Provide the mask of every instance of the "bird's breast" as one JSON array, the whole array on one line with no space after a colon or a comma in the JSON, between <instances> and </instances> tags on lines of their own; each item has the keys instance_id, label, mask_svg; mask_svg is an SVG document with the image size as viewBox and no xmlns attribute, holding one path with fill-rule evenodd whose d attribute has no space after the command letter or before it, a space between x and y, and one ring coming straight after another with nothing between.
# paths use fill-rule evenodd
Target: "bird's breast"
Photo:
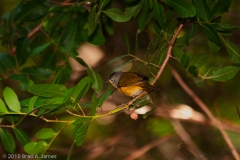
<instances>
[{"instance_id":1,"label":"bird's breast","mask_svg":"<svg viewBox=\"0 0 240 160\"><path fill-rule=\"evenodd\" d=\"M142 93L143 91L142 87L138 86L128 86L124 87L121 87L118 89L126 95L129 96L134 97Z\"/></svg>"}]
</instances>

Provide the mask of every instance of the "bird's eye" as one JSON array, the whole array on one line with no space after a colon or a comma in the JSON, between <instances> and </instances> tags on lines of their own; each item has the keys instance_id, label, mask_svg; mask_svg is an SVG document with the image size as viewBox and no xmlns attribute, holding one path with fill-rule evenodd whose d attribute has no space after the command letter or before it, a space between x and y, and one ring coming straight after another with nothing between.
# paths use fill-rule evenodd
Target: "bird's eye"
<instances>
[{"instance_id":1,"label":"bird's eye","mask_svg":"<svg viewBox=\"0 0 240 160\"><path fill-rule=\"evenodd\" d=\"M114 82L114 79L110 79L111 82Z\"/></svg>"}]
</instances>

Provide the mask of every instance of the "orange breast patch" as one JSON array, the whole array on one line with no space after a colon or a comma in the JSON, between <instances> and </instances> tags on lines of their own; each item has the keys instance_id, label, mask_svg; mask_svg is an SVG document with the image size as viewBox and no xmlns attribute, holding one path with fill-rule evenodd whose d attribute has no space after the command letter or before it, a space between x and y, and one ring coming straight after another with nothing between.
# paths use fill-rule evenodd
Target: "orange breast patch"
<instances>
[{"instance_id":1,"label":"orange breast patch","mask_svg":"<svg viewBox=\"0 0 240 160\"><path fill-rule=\"evenodd\" d=\"M138 86L127 86L125 87L121 87L118 89L126 95L129 96L135 96L139 95L142 91L142 87Z\"/></svg>"}]
</instances>

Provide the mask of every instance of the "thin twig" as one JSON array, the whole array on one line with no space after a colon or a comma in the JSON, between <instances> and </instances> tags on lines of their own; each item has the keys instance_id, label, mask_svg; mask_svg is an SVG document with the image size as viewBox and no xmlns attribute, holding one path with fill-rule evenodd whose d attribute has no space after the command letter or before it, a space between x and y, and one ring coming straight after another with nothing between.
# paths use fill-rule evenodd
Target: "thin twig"
<instances>
[{"instance_id":1,"label":"thin twig","mask_svg":"<svg viewBox=\"0 0 240 160\"><path fill-rule=\"evenodd\" d=\"M231 141L227 135L222 125L221 126L221 122L216 119L208 108L200 98L190 89L182 79L175 69L174 70L171 66L171 70L172 74L179 84L183 89L199 106L207 115L209 117L213 124L217 125L216 126L219 130L223 137L223 138L228 146L233 156L236 160L240 160L239 156L236 150Z\"/></svg>"},{"instance_id":2,"label":"thin twig","mask_svg":"<svg viewBox=\"0 0 240 160\"><path fill-rule=\"evenodd\" d=\"M192 140L191 137L183 127L178 119L172 119L171 122L174 128L177 133L185 143L191 150L191 153L196 157L199 159L204 160L208 159L203 153L195 144Z\"/></svg>"}]
</instances>

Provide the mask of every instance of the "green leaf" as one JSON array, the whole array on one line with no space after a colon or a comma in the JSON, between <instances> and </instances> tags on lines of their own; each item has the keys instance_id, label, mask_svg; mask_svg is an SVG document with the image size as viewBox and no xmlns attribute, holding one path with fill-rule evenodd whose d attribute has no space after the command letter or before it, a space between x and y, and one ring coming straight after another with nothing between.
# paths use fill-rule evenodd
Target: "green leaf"
<instances>
[{"instance_id":1,"label":"green leaf","mask_svg":"<svg viewBox=\"0 0 240 160\"><path fill-rule=\"evenodd\" d=\"M39 85L35 85L28 88L28 92L29 92L37 96L42 97L50 98L57 97L64 97L67 91L66 87L64 85L56 84L37 84Z\"/></svg>"},{"instance_id":2,"label":"green leaf","mask_svg":"<svg viewBox=\"0 0 240 160\"><path fill-rule=\"evenodd\" d=\"M211 17L217 16L221 16L224 12L228 12L228 10L231 4L231 0L218 0L218 2L216 3L211 11Z\"/></svg>"},{"instance_id":3,"label":"green leaf","mask_svg":"<svg viewBox=\"0 0 240 160\"><path fill-rule=\"evenodd\" d=\"M188 44L190 40L194 37L195 37L195 36L197 33L198 28L198 24L195 24L193 23L190 28L187 32L185 39L186 43Z\"/></svg>"},{"instance_id":4,"label":"green leaf","mask_svg":"<svg viewBox=\"0 0 240 160\"><path fill-rule=\"evenodd\" d=\"M198 70L196 66L192 65L190 67L189 65L188 72L190 73L195 77L199 76L198 75Z\"/></svg>"},{"instance_id":5,"label":"green leaf","mask_svg":"<svg viewBox=\"0 0 240 160\"><path fill-rule=\"evenodd\" d=\"M180 62L182 57L185 53L181 50L181 49L177 47L173 47L172 51L174 56L176 57L174 58L177 58Z\"/></svg>"},{"instance_id":6,"label":"green leaf","mask_svg":"<svg viewBox=\"0 0 240 160\"><path fill-rule=\"evenodd\" d=\"M51 43L52 42L46 42L48 43L44 43L44 44L32 49L30 55L31 56L33 56L39 54L45 50Z\"/></svg>"},{"instance_id":7,"label":"green leaf","mask_svg":"<svg viewBox=\"0 0 240 160\"><path fill-rule=\"evenodd\" d=\"M92 100L91 113L92 116L96 115L96 108L101 106L104 101L112 94L114 90L107 90L107 91L102 94L102 95L97 98L96 95L97 94L93 94Z\"/></svg>"},{"instance_id":8,"label":"green leaf","mask_svg":"<svg viewBox=\"0 0 240 160\"><path fill-rule=\"evenodd\" d=\"M29 154L37 154L43 152L48 146L48 144L44 141L40 141L36 142L32 142L28 143L24 146L25 153L26 152Z\"/></svg>"},{"instance_id":9,"label":"green leaf","mask_svg":"<svg viewBox=\"0 0 240 160\"><path fill-rule=\"evenodd\" d=\"M33 96L30 100L28 106L28 112L34 111L33 110L35 101L36 101L38 97L37 96Z\"/></svg>"},{"instance_id":10,"label":"green leaf","mask_svg":"<svg viewBox=\"0 0 240 160\"><path fill-rule=\"evenodd\" d=\"M102 31L101 26L98 26L96 30L95 30L91 36L90 36L85 33L87 32L83 30L82 32L81 30L81 36L83 40L88 42L94 45L98 45L99 46L104 44L105 42L106 41L104 36L103 35Z\"/></svg>"},{"instance_id":11,"label":"green leaf","mask_svg":"<svg viewBox=\"0 0 240 160\"><path fill-rule=\"evenodd\" d=\"M163 0L164 2L175 10L179 17L183 18L194 17L196 14L196 10L194 6L192 4L185 0Z\"/></svg>"},{"instance_id":12,"label":"green leaf","mask_svg":"<svg viewBox=\"0 0 240 160\"><path fill-rule=\"evenodd\" d=\"M197 68L199 68L203 66L207 60L208 58L208 54L203 53L199 53L201 54L197 54L196 57L195 55L191 63L193 65Z\"/></svg>"},{"instance_id":13,"label":"green leaf","mask_svg":"<svg viewBox=\"0 0 240 160\"><path fill-rule=\"evenodd\" d=\"M101 8L101 9L106 6L109 2L111 0L100 0L99 4L99 8Z\"/></svg>"},{"instance_id":14,"label":"green leaf","mask_svg":"<svg viewBox=\"0 0 240 160\"><path fill-rule=\"evenodd\" d=\"M21 70L22 75L23 74L27 74L31 80L36 81L40 81L44 80L48 78L52 75L52 71L46 68L42 68L34 66L30 66L32 67L28 67Z\"/></svg>"},{"instance_id":15,"label":"green leaf","mask_svg":"<svg viewBox=\"0 0 240 160\"><path fill-rule=\"evenodd\" d=\"M240 28L239 26L232 25L228 23L217 23L218 26L226 30L235 30Z\"/></svg>"},{"instance_id":16,"label":"green leaf","mask_svg":"<svg viewBox=\"0 0 240 160\"><path fill-rule=\"evenodd\" d=\"M6 87L3 92L3 95L6 103L11 110L15 112L20 112L21 107L20 104L20 103L16 94L11 88L7 87Z\"/></svg>"},{"instance_id":17,"label":"green leaf","mask_svg":"<svg viewBox=\"0 0 240 160\"><path fill-rule=\"evenodd\" d=\"M92 80L92 87L95 91L96 92L100 92L102 89L103 85L103 81L100 75L95 71L90 68L88 70L88 74L89 76Z\"/></svg>"},{"instance_id":18,"label":"green leaf","mask_svg":"<svg viewBox=\"0 0 240 160\"><path fill-rule=\"evenodd\" d=\"M37 132L35 136L40 139L49 139L55 136L57 133L56 133L50 128L45 128L41 129L41 130Z\"/></svg>"},{"instance_id":19,"label":"green leaf","mask_svg":"<svg viewBox=\"0 0 240 160\"><path fill-rule=\"evenodd\" d=\"M208 45L210 49L210 52L213 53L217 52L220 48L219 46L218 46L214 43L208 40Z\"/></svg>"},{"instance_id":20,"label":"green leaf","mask_svg":"<svg viewBox=\"0 0 240 160\"><path fill-rule=\"evenodd\" d=\"M229 66L221 68L216 71L211 75L203 78L208 79L210 79L216 81L223 82L231 79L236 75L239 70L239 68L237 67L232 66Z\"/></svg>"},{"instance_id":21,"label":"green leaf","mask_svg":"<svg viewBox=\"0 0 240 160\"><path fill-rule=\"evenodd\" d=\"M63 104L65 102L68 102L70 99L75 88L75 86L72 87L67 91L65 96L63 100Z\"/></svg>"},{"instance_id":22,"label":"green leaf","mask_svg":"<svg viewBox=\"0 0 240 160\"><path fill-rule=\"evenodd\" d=\"M33 1L29 1L23 4L23 5L20 11L17 16L15 22L16 20L16 24L17 23L24 21L32 21L36 20L40 18L41 18L46 12L47 14L48 8L45 4L42 4L47 0L35 0Z\"/></svg>"},{"instance_id":23,"label":"green leaf","mask_svg":"<svg viewBox=\"0 0 240 160\"><path fill-rule=\"evenodd\" d=\"M122 55L115 58L109 61L106 65L108 65L117 61L125 57L130 56L127 54L123 55Z\"/></svg>"},{"instance_id":24,"label":"green leaf","mask_svg":"<svg viewBox=\"0 0 240 160\"><path fill-rule=\"evenodd\" d=\"M7 78L12 79L18 81L20 83L20 87L22 90L26 90L26 89L34 84L30 79L28 79L27 75L23 74L14 74L10 76Z\"/></svg>"},{"instance_id":25,"label":"green leaf","mask_svg":"<svg viewBox=\"0 0 240 160\"><path fill-rule=\"evenodd\" d=\"M9 153L14 153L16 147L15 142L13 137L7 130L0 128L0 136L4 149Z\"/></svg>"},{"instance_id":26,"label":"green leaf","mask_svg":"<svg viewBox=\"0 0 240 160\"><path fill-rule=\"evenodd\" d=\"M71 146L68 152L67 160L70 160L72 152L73 149L76 142L77 141L74 141Z\"/></svg>"},{"instance_id":27,"label":"green leaf","mask_svg":"<svg viewBox=\"0 0 240 160\"><path fill-rule=\"evenodd\" d=\"M125 11L124 14L129 15L130 15L134 18L137 16L140 11L142 7L143 1L139 1L139 3L138 4L132 3L132 6L130 3L129 6L127 6Z\"/></svg>"},{"instance_id":28,"label":"green leaf","mask_svg":"<svg viewBox=\"0 0 240 160\"><path fill-rule=\"evenodd\" d=\"M143 3L142 12L138 20L139 30L142 31L143 31L147 23L148 17L148 11L149 5L148 0L144 0Z\"/></svg>"},{"instance_id":29,"label":"green leaf","mask_svg":"<svg viewBox=\"0 0 240 160\"><path fill-rule=\"evenodd\" d=\"M117 22L125 22L130 20L132 16L132 14L130 14L127 12L128 13L123 13L120 9L116 8L110 8L110 9L103 11L102 12L104 13L113 20Z\"/></svg>"},{"instance_id":30,"label":"green leaf","mask_svg":"<svg viewBox=\"0 0 240 160\"><path fill-rule=\"evenodd\" d=\"M14 57L9 54L4 52L5 53L0 53L0 71L4 73L6 70L7 69L16 69L16 61Z\"/></svg>"},{"instance_id":31,"label":"green leaf","mask_svg":"<svg viewBox=\"0 0 240 160\"><path fill-rule=\"evenodd\" d=\"M161 66L166 57L168 49L168 45L164 45L161 49L160 48L157 54L154 59L154 63L155 63L160 66Z\"/></svg>"},{"instance_id":32,"label":"green leaf","mask_svg":"<svg viewBox=\"0 0 240 160\"><path fill-rule=\"evenodd\" d=\"M53 81L51 82L54 84L66 84L70 78L71 76L72 71L71 68L68 67L68 64L64 64L67 66L57 67L55 72Z\"/></svg>"},{"instance_id":33,"label":"green leaf","mask_svg":"<svg viewBox=\"0 0 240 160\"><path fill-rule=\"evenodd\" d=\"M88 122L83 124L81 123L75 126L77 127L74 128L77 128L75 136L76 136L76 142L77 146L81 146L82 145L86 135L90 122Z\"/></svg>"},{"instance_id":34,"label":"green leaf","mask_svg":"<svg viewBox=\"0 0 240 160\"><path fill-rule=\"evenodd\" d=\"M193 2L197 12L197 15L206 22L208 22L210 17L210 10L207 4L206 0L194 0Z\"/></svg>"},{"instance_id":35,"label":"green leaf","mask_svg":"<svg viewBox=\"0 0 240 160\"><path fill-rule=\"evenodd\" d=\"M16 50L16 56L18 63L19 66L21 66L26 62L30 55L30 41L26 38L22 39L20 39L17 41Z\"/></svg>"},{"instance_id":36,"label":"green leaf","mask_svg":"<svg viewBox=\"0 0 240 160\"><path fill-rule=\"evenodd\" d=\"M84 122L90 122L92 119L92 117L81 117L77 119L71 124L73 125L77 125Z\"/></svg>"},{"instance_id":37,"label":"green leaf","mask_svg":"<svg viewBox=\"0 0 240 160\"><path fill-rule=\"evenodd\" d=\"M78 57L74 57L75 60L83 66L87 68L89 68L89 67L86 62L82 59Z\"/></svg>"},{"instance_id":38,"label":"green leaf","mask_svg":"<svg viewBox=\"0 0 240 160\"><path fill-rule=\"evenodd\" d=\"M25 131L21 130L23 129L14 128L13 130L15 135L16 136L18 140L21 144L23 146L30 142L30 139Z\"/></svg>"},{"instance_id":39,"label":"green leaf","mask_svg":"<svg viewBox=\"0 0 240 160\"><path fill-rule=\"evenodd\" d=\"M3 113L8 113L8 110L5 104L1 98L0 99L0 112Z\"/></svg>"},{"instance_id":40,"label":"green leaf","mask_svg":"<svg viewBox=\"0 0 240 160\"><path fill-rule=\"evenodd\" d=\"M201 23L203 24L199 24L202 26L204 30L204 32L208 39L209 40L214 43L220 47L222 46L222 44L220 40L219 36L217 32L211 25L205 23Z\"/></svg>"},{"instance_id":41,"label":"green leaf","mask_svg":"<svg viewBox=\"0 0 240 160\"><path fill-rule=\"evenodd\" d=\"M101 11L97 12L97 6L94 6L93 8L92 6L88 17L89 28L88 29L88 35L90 35L94 32L97 27L99 20L100 12Z\"/></svg>"},{"instance_id":42,"label":"green leaf","mask_svg":"<svg viewBox=\"0 0 240 160\"><path fill-rule=\"evenodd\" d=\"M213 74L218 70L223 67L220 65L208 65L205 69L204 76L203 77L209 76Z\"/></svg>"},{"instance_id":43,"label":"green leaf","mask_svg":"<svg viewBox=\"0 0 240 160\"><path fill-rule=\"evenodd\" d=\"M240 63L240 49L239 47L228 40L226 40L222 38L224 44L226 48L228 53L229 53L230 56L232 61L236 63Z\"/></svg>"},{"instance_id":44,"label":"green leaf","mask_svg":"<svg viewBox=\"0 0 240 160\"><path fill-rule=\"evenodd\" d=\"M89 90L92 83L92 79L91 78L87 76L88 77L84 77L83 80L82 78L75 88L73 92L74 98L75 96L75 100L74 107L79 101L87 92Z\"/></svg>"},{"instance_id":45,"label":"green leaf","mask_svg":"<svg viewBox=\"0 0 240 160\"><path fill-rule=\"evenodd\" d=\"M126 33L124 39L127 47L128 55L130 52L130 42L128 34L127 35ZM109 62L108 61L108 63L109 63Z\"/></svg>"},{"instance_id":46,"label":"green leaf","mask_svg":"<svg viewBox=\"0 0 240 160\"><path fill-rule=\"evenodd\" d=\"M160 48L163 47L166 43L166 42L162 37L161 35L157 35L149 44L146 50L147 54L152 54Z\"/></svg>"},{"instance_id":47,"label":"green leaf","mask_svg":"<svg viewBox=\"0 0 240 160\"><path fill-rule=\"evenodd\" d=\"M188 67L190 59L190 53L188 52L184 54L183 54L181 58L181 62L182 66L186 69Z\"/></svg>"},{"instance_id":48,"label":"green leaf","mask_svg":"<svg viewBox=\"0 0 240 160\"><path fill-rule=\"evenodd\" d=\"M115 68L114 69L113 71L116 72L114 71L118 71L122 68L127 65L135 59L131 59L129 60L128 60L122 63Z\"/></svg>"},{"instance_id":49,"label":"green leaf","mask_svg":"<svg viewBox=\"0 0 240 160\"><path fill-rule=\"evenodd\" d=\"M165 18L164 13L164 9L162 5L156 0L154 0L153 13L154 18L155 18L160 26L163 30L166 30Z\"/></svg>"}]
</instances>

